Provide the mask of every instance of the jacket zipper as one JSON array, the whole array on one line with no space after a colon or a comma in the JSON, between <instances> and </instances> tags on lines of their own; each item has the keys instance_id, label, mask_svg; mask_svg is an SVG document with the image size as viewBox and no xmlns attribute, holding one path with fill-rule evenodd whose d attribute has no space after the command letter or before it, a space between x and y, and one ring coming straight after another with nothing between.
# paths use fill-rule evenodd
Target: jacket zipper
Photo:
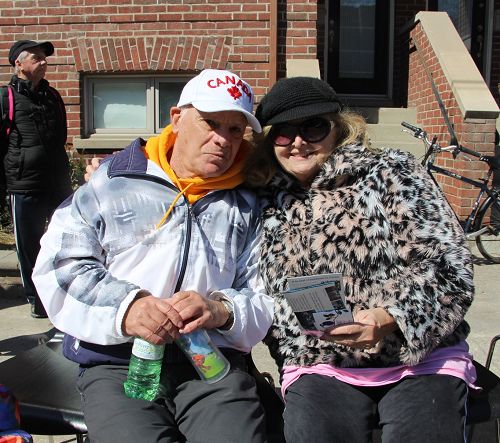
<instances>
[{"instance_id":1,"label":"jacket zipper","mask_svg":"<svg viewBox=\"0 0 500 443\"><path fill-rule=\"evenodd\" d=\"M186 240L183 250L181 266L175 287L174 294L178 292L181 288L186 271L189 251L192 228L192 220L194 216L193 214L191 205L185 196L183 196L187 207L187 216L185 220ZM168 181L158 177L143 173L125 173L121 174L113 175L109 178L116 177L138 177L164 185L172 190L180 192L178 188Z\"/></svg>"},{"instance_id":2,"label":"jacket zipper","mask_svg":"<svg viewBox=\"0 0 500 443\"><path fill-rule=\"evenodd\" d=\"M192 227L192 220L194 216L192 213L192 209L190 204L184 195L184 199L187 205L187 215L185 223L186 229L186 242L184 248L180 271L174 291L176 294L180 289L182 285L187 265L189 249L190 249L190 243Z\"/></svg>"}]
</instances>

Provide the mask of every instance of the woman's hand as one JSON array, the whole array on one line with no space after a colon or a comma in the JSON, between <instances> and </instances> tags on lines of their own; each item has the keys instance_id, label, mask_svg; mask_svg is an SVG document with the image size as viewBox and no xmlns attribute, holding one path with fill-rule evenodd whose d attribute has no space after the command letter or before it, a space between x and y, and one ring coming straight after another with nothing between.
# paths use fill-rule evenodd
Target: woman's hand
<instances>
[{"instance_id":1,"label":"woman's hand","mask_svg":"<svg viewBox=\"0 0 500 443\"><path fill-rule=\"evenodd\" d=\"M86 173L84 174L84 178L86 182L88 182L93 173L97 170L101 162L102 158L96 157L91 158L91 163L86 166Z\"/></svg>"},{"instance_id":2,"label":"woman's hand","mask_svg":"<svg viewBox=\"0 0 500 443\"><path fill-rule=\"evenodd\" d=\"M326 331L320 338L329 341L355 348L362 349L368 349L373 348L382 338L396 330L397 325L393 317L383 308L376 308L372 309L357 311L354 315L354 322L337 326Z\"/></svg>"}]
</instances>

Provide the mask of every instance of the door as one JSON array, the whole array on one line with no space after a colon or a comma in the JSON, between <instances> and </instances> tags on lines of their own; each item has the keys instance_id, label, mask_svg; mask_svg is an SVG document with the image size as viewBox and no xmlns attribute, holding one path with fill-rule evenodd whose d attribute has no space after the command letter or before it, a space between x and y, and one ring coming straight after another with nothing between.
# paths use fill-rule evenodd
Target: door
<instances>
[{"instance_id":1,"label":"door","mask_svg":"<svg viewBox=\"0 0 500 443\"><path fill-rule=\"evenodd\" d=\"M338 93L351 95L364 94L380 94L384 95L388 93L389 45L390 1L384 0L332 0L327 3L328 26L327 31L327 80Z\"/></svg>"}]
</instances>

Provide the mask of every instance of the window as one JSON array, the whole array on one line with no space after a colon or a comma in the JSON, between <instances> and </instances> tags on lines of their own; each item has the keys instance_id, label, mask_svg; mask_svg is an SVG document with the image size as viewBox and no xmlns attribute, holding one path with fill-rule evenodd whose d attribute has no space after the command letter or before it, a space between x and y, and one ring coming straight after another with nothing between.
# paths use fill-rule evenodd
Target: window
<instances>
[{"instance_id":1,"label":"window","mask_svg":"<svg viewBox=\"0 0 500 443\"><path fill-rule=\"evenodd\" d=\"M87 136L99 137L102 133L103 136L135 134L139 136L148 136L160 132L170 121L169 111L171 107L177 104L182 89L189 79L188 77L146 76L90 76L85 79L84 85L85 91L85 132Z\"/></svg>"},{"instance_id":2,"label":"window","mask_svg":"<svg viewBox=\"0 0 500 443\"><path fill-rule=\"evenodd\" d=\"M92 84L92 128L97 131L99 130L122 129L140 129L144 130L148 127L147 120L148 109L147 108L147 82L143 81L127 81L118 83L111 80L95 80Z\"/></svg>"},{"instance_id":3,"label":"window","mask_svg":"<svg viewBox=\"0 0 500 443\"><path fill-rule=\"evenodd\" d=\"M375 75L375 43L376 21L376 0L366 0L362 2L340 1L339 32L339 76L344 78L367 79L372 79Z\"/></svg>"}]
</instances>

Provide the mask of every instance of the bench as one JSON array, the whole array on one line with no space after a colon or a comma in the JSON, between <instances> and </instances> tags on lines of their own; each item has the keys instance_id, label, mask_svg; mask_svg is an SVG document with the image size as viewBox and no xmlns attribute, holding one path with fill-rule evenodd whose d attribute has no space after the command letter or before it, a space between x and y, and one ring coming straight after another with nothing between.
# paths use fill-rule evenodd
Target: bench
<instances>
[{"instance_id":1,"label":"bench","mask_svg":"<svg viewBox=\"0 0 500 443\"><path fill-rule=\"evenodd\" d=\"M63 435L76 434L77 443L83 443L87 431L80 403L80 396L75 387L79 369L77 364L66 359L60 352L61 342L53 340L18 354L0 364L0 381L11 389L20 402L21 418L21 428L31 434L48 435ZM484 389L478 393L474 392L469 395L467 423L469 427L484 423L495 426L500 416L500 378L478 362L474 361L478 376L477 384ZM257 388L266 412L269 441L273 443L280 443L284 441L282 430L283 424L282 420L283 404L276 389L271 385L264 375L260 373L249 356L249 364L250 372L257 381ZM479 429L471 428L476 440L481 441Z\"/></svg>"}]
</instances>

